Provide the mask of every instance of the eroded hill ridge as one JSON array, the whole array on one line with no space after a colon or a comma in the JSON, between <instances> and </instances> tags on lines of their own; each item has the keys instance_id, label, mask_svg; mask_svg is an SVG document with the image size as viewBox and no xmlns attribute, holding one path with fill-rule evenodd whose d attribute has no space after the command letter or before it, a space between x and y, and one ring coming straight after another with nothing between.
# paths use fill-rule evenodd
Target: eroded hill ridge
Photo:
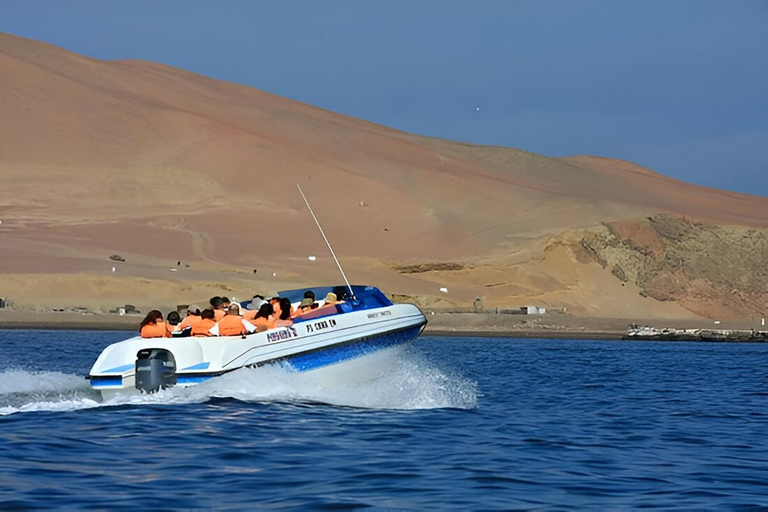
<instances>
[{"instance_id":1,"label":"eroded hill ridge","mask_svg":"<svg viewBox=\"0 0 768 512\"><path fill-rule=\"evenodd\" d=\"M766 230L732 226L722 226L664 214L658 214L638 222L608 222L585 231L574 250L580 261L587 263L593 262L608 270L620 281L633 283L640 288L643 295L659 301L675 301L691 311L706 317L728 316L746 318L764 315L768 297L768 239Z\"/></svg>"}]
</instances>

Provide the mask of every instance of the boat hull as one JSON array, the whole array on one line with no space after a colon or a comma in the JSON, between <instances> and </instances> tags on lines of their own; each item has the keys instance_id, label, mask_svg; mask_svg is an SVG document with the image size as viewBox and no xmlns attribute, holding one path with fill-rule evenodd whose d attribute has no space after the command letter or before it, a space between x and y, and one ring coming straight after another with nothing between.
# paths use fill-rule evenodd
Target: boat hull
<instances>
[{"instance_id":1,"label":"boat hull","mask_svg":"<svg viewBox=\"0 0 768 512\"><path fill-rule=\"evenodd\" d=\"M244 367L253 367L279 363L289 371L304 372L315 372L319 370L331 370L338 365L407 344L416 339L426 324L426 319L420 310L412 305L400 304L386 307L352 312L297 322L291 327L285 327L243 337L200 337L145 339L136 337L111 345L104 350L88 375L92 388L101 392L105 400L115 395L139 393L135 386L136 357L140 350L157 349L166 350L173 355L176 365L176 385L184 387L197 384Z\"/></svg>"}]
</instances>

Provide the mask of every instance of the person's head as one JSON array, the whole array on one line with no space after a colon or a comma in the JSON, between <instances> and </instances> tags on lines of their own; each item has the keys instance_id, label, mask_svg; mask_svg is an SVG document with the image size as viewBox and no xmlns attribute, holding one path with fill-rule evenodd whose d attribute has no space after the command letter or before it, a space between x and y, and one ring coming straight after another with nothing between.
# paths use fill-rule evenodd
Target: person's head
<instances>
[{"instance_id":1,"label":"person's head","mask_svg":"<svg viewBox=\"0 0 768 512\"><path fill-rule=\"evenodd\" d=\"M274 314L274 309L270 303L266 302L260 306L255 318L268 318Z\"/></svg>"},{"instance_id":2,"label":"person's head","mask_svg":"<svg viewBox=\"0 0 768 512\"><path fill-rule=\"evenodd\" d=\"M235 303L232 303L227 309L227 315L240 316L241 313L239 304Z\"/></svg>"},{"instance_id":3,"label":"person's head","mask_svg":"<svg viewBox=\"0 0 768 512\"><path fill-rule=\"evenodd\" d=\"M264 297L260 295L254 295L247 307L247 309L252 310L258 310L261 306L261 305L265 303Z\"/></svg>"},{"instance_id":4,"label":"person's head","mask_svg":"<svg viewBox=\"0 0 768 512\"><path fill-rule=\"evenodd\" d=\"M291 308L292 308L290 300L285 297L279 298L279 305L281 310L279 318L282 320L287 320L291 318Z\"/></svg>"},{"instance_id":5,"label":"person's head","mask_svg":"<svg viewBox=\"0 0 768 512\"><path fill-rule=\"evenodd\" d=\"M222 305L224 309L228 309L231 303L230 299L227 297L223 297L221 298L222 302Z\"/></svg>"},{"instance_id":6,"label":"person's head","mask_svg":"<svg viewBox=\"0 0 768 512\"><path fill-rule=\"evenodd\" d=\"M202 319L208 319L212 320L216 317L215 316L214 310L209 308L202 311L201 311L200 315Z\"/></svg>"},{"instance_id":7,"label":"person's head","mask_svg":"<svg viewBox=\"0 0 768 512\"><path fill-rule=\"evenodd\" d=\"M314 303L314 299L310 298L304 298L301 302L299 306L300 311L303 313L310 311L311 311L312 304Z\"/></svg>"},{"instance_id":8,"label":"person's head","mask_svg":"<svg viewBox=\"0 0 768 512\"><path fill-rule=\"evenodd\" d=\"M147 325L154 324L158 322L163 320L163 314L158 310L151 310L142 321L140 325L140 329Z\"/></svg>"},{"instance_id":9,"label":"person's head","mask_svg":"<svg viewBox=\"0 0 768 512\"><path fill-rule=\"evenodd\" d=\"M311 290L309 290L304 293L304 298L307 299L307 298L312 300L313 302L315 299L315 293Z\"/></svg>"},{"instance_id":10,"label":"person's head","mask_svg":"<svg viewBox=\"0 0 768 512\"><path fill-rule=\"evenodd\" d=\"M348 290L346 287L342 286L337 286L333 288L332 292L336 295L336 299L339 303L344 301L346 296L347 296Z\"/></svg>"},{"instance_id":11,"label":"person's head","mask_svg":"<svg viewBox=\"0 0 768 512\"><path fill-rule=\"evenodd\" d=\"M335 305L338 302L336 294L331 292L326 295L325 300L325 304Z\"/></svg>"},{"instance_id":12,"label":"person's head","mask_svg":"<svg viewBox=\"0 0 768 512\"><path fill-rule=\"evenodd\" d=\"M211 306L214 310L218 309L222 309L222 306L223 302L222 298L218 296L214 296L209 301Z\"/></svg>"},{"instance_id":13,"label":"person's head","mask_svg":"<svg viewBox=\"0 0 768 512\"><path fill-rule=\"evenodd\" d=\"M280 297L275 296L277 297L272 297L269 301L273 308L274 313L278 315L279 315L281 310L280 303Z\"/></svg>"},{"instance_id":14,"label":"person's head","mask_svg":"<svg viewBox=\"0 0 768 512\"><path fill-rule=\"evenodd\" d=\"M198 306L194 305L190 305L187 309L187 316L193 315L194 316L200 316L201 312L200 308Z\"/></svg>"},{"instance_id":15,"label":"person's head","mask_svg":"<svg viewBox=\"0 0 768 512\"><path fill-rule=\"evenodd\" d=\"M166 320L169 324L174 326L178 325L181 321L181 317L177 311L172 311L167 314Z\"/></svg>"}]
</instances>

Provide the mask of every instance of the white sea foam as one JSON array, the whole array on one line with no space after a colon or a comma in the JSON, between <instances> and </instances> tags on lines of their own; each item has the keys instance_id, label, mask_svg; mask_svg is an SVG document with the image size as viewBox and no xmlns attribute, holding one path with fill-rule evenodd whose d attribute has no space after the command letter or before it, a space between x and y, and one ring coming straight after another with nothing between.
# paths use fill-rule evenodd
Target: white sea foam
<instances>
[{"instance_id":1,"label":"white sea foam","mask_svg":"<svg viewBox=\"0 0 768 512\"><path fill-rule=\"evenodd\" d=\"M100 406L98 393L92 390L86 381L80 376L55 372L29 371L17 369L0 372L0 416L18 412L33 411L66 411Z\"/></svg>"},{"instance_id":2,"label":"white sea foam","mask_svg":"<svg viewBox=\"0 0 768 512\"><path fill-rule=\"evenodd\" d=\"M232 398L247 402L308 402L361 408L402 410L444 408L472 408L476 405L477 395L476 384L458 375L442 370L419 356L391 353L389 358L369 357L311 372L298 373L284 367L274 365L251 369L242 369L191 387L166 389L150 395L119 396L102 402L98 392L93 391L82 377L54 372L32 372L21 370L0 372L0 416L21 412L36 411L66 411L123 405L138 405L203 403L211 398Z\"/></svg>"}]
</instances>

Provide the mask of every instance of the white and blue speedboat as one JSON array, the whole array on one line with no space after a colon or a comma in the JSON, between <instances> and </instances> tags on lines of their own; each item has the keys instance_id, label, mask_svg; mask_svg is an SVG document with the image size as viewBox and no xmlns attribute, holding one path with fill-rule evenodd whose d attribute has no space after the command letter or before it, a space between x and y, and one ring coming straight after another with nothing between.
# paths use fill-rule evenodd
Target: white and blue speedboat
<instances>
[{"instance_id":1,"label":"white and blue speedboat","mask_svg":"<svg viewBox=\"0 0 768 512\"><path fill-rule=\"evenodd\" d=\"M239 369L277 363L286 366L289 371L308 372L324 369L342 372L352 363L394 347L409 343L416 339L426 325L426 318L417 306L409 304L393 304L378 288L367 286L350 286L346 302L333 306L323 307L296 318L292 327L281 327L245 336L213 337L143 338L136 336L111 345L104 349L87 376L93 389L100 391L105 399L122 394L151 392L161 387L194 385ZM294 305L301 301L305 289L279 292L279 296L289 298ZM328 292L341 290L345 287L311 288L320 298Z\"/></svg>"}]
</instances>

